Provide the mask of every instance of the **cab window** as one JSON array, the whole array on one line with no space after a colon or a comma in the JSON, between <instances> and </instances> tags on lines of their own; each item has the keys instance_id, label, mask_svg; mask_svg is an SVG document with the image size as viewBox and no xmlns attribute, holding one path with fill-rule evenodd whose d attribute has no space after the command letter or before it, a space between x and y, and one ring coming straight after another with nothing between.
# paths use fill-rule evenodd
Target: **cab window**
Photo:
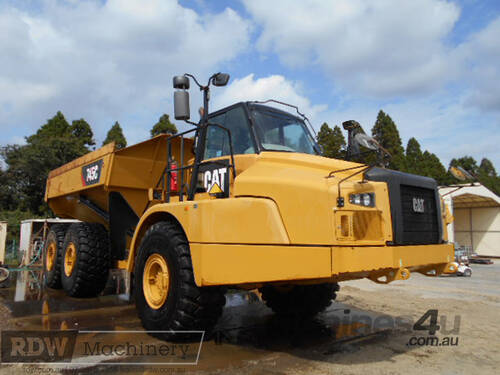
<instances>
[{"instance_id":1,"label":"cab window","mask_svg":"<svg viewBox=\"0 0 500 375\"><path fill-rule=\"evenodd\" d=\"M231 133L233 150L234 154L246 154L255 153L255 151L251 137L247 119L244 109L239 106L218 115L209 118L209 122L217 124L229 129ZM228 155L230 155L229 138L227 131L214 126L209 126L207 133L205 155L205 159L213 158Z\"/></svg>"}]
</instances>

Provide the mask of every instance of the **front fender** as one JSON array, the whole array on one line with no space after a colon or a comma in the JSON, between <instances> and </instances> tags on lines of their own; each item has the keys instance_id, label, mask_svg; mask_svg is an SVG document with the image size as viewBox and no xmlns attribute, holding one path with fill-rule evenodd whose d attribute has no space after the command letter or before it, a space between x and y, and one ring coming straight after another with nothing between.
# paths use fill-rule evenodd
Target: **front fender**
<instances>
[{"instance_id":1,"label":"front fender","mask_svg":"<svg viewBox=\"0 0 500 375\"><path fill-rule=\"evenodd\" d=\"M273 200L265 198L242 197L240 198L212 199L197 201L189 201L158 204L147 210L141 218L135 230L131 243L126 268L129 272L133 271L135 257L142 238L150 226L159 221L168 220L175 220L183 230L189 243L223 244L250 244L285 245L290 243L288 234L285 229L280 213L276 204Z\"/></svg>"}]
</instances>

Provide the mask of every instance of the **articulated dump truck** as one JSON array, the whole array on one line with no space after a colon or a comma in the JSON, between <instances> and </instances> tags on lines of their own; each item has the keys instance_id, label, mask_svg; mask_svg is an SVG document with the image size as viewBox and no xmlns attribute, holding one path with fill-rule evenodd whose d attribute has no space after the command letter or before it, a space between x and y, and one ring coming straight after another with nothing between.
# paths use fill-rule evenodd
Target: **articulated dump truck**
<instances>
[{"instance_id":1,"label":"articulated dump truck","mask_svg":"<svg viewBox=\"0 0 500 375\"><path fill-rule=\"evenodd\" d=\"M208 112L209 85L223 86L229 77L218 72L203 87L191 75L175 76L175 117L194 125L193 129L173 136L162 135L120 150L109 144L51 172L47 181L46 200L56 216L81 220L68 226L52 226L45 245L44 260L45 282L50 288L63 288L70 297L92 297L102 292L111 268L124 269L132 274L135 303L145 330L166 331L165 337L174 337L176 331L196 330L209 331L214 327L225 303L224 293L228 288L248 290L258 288L266 304L277 313L312 316L328 307L335 298L341 281L364 278L383 284L409 278L412 271L432 276L456 271L453 261L453 246L447 243L444 211L433 179L352 162L323 157L302 116L257 102L238 103L213 113ZM189 76L205 94L200 123L189 122ZM363 142L367 137L353 137L349 140Z\"/></svg>"}]
</instances>

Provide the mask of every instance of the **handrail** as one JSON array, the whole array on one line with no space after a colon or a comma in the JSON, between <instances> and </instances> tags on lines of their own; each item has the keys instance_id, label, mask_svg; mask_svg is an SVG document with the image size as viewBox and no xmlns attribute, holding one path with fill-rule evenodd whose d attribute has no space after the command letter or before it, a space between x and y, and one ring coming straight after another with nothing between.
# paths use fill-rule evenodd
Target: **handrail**
<instances>
[{"instance_id":1,"label":"handrail","mask_svg":"<svg viewBox=\"0 0 500 375\"><path fill-rule=\"evenodd\" d=\"M202 160L197 163L196 161L190 165L184 165L184 136L192 132L198 132L203 127L207 128L211 126L217 127L227 132L229 139L229 143L231 163L228 167L232 168L233 176L233 180L236 176L236 172L232 139L230 130L216 123L207 123L207 125L185 131L171 136L167 138L167 165L162 174L155 187L156 190L161 182L162 198L164 190L166 192L165 201L170 203L171 187L171 182L172 172L180 172L180 183L178 187L179 195L179 201L184 201L184 171L190 169L196 170L204 161ZM171 160L172 156L172 140L177 137L181 137L180 152L180 160L178 164L175 168L172 168ZM189 192L194 190L194 188L188 187L187 200L194 200L194 194L190 196ZM198 180L192 180L192 182Z\"/></svg>"}]
</instances>

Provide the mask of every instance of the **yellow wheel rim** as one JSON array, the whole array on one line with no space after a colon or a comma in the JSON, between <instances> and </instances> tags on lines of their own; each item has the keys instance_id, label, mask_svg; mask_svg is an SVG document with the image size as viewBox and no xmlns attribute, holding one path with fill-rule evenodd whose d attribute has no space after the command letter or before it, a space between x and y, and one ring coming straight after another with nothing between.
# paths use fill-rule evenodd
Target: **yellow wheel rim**
<instances>
[{"instance_id":1,"label":"yellow wheel rim","mask_svg":"<svg viewBox=\"0 0 500 375\"><path fill-rule=\"evenodd\" d=\"M158 309L163 306L168 296L170 283L169 276L169 271L167 263L164 257L159 254L153 254L148 257L146 262L143 277L143 291L146 301L151 308Z\"/></svg>"},{"instance_id":2,"label":"yellow wheel rim","mask_svg":"<svg viewBox=\"0 0 500 375\"><path fill-rule=\"evenodd\" d=\"M65 274L68 278L72 273L74 269L76 263L77 253L76 247L74 243L70 242L66 249L64 260L64 270Z\"/></svg>"},{"instance_id":3,"label":"yellow wheel rim","mask_svg":"<svg viewBox=\"0 0 500 375\"><path fill-rule=\"evenodd\" d=\"M46 259L46 267L48 271L52 271L54 268L56 260L57 251L57 247L56 243L52 242L51 242L47 248Z\"/></svg>"}]
</instances>

